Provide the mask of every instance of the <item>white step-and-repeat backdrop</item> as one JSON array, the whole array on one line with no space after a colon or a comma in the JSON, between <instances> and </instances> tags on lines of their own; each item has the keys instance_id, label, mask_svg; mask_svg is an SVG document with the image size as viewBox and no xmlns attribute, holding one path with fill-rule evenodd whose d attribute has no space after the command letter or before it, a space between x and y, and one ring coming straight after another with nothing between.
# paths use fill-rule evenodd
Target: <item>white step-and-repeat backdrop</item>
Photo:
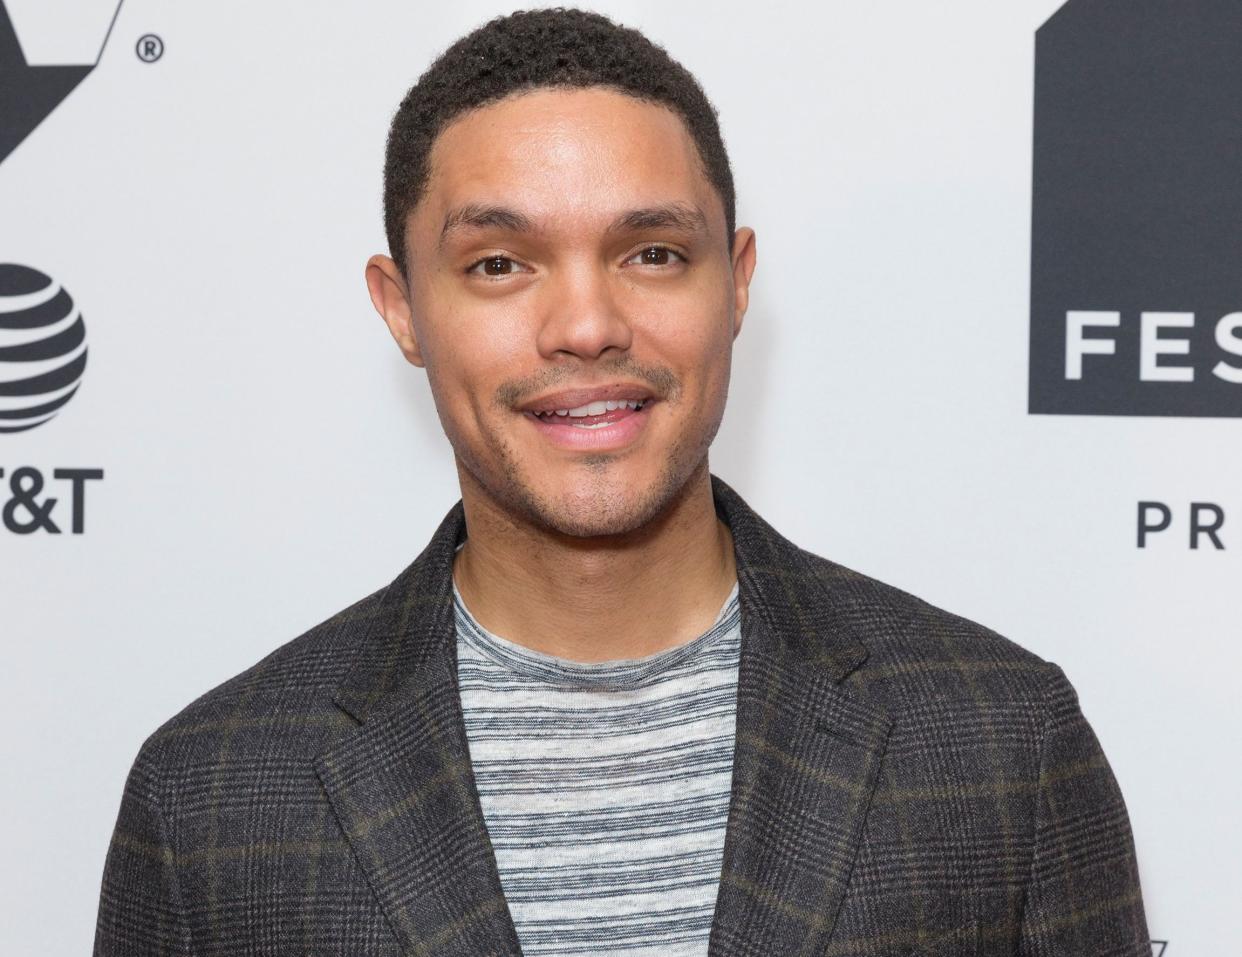
<instances>
[{"instance_id":1,"label":"white step-and-repeat backdrop","mask_svg":"<svg viewBox=\"0 0 1242 957\"><path fill-rule=\"evenodd\" d=\"M1235 0L980 0L745 4L715 2L592 4L653 37L696 73L719 110L737 181L739 222L757 229L759 264L712 468L799 544L993 627L1067 670L1129 802L1156 954L1210 957L1236 952L1242 865L1238 597L1242 580L1242 174L1242 23ZM386 126L405 89L452 39L508 8L479 2L2 0L0 39L0 699L3 705L0 926L4 954L77 955L90 950L104 858L128 768L143 738L191 700L389 579L411 559L457 496L455 475L422 372L403 361L365 295L363 262L383 246L379 184Z\"/></svg>"}]
</instances>

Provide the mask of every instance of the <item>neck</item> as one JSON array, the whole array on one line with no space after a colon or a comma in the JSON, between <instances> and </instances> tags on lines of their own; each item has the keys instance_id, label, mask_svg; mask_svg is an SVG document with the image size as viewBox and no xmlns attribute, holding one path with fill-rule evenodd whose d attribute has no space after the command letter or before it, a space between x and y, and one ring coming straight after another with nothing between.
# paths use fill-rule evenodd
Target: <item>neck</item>
<instances>
[{"instance_id":1,"label":"neck","mask_svg":"<svg viewBox=\"0 0 1242 957\"><path fill-rule=\"evenodd\" d=\"M688 642L710 628L736 580L733 541L727 526L716 516L706 459L672 503L654 520L629 534L583 539L531 524L506 512L460 469L468 538L454 560L454 579L470 612L485 629L533 650L576 661L593 662L642 657Z\"/></svg>"}]
</instances>

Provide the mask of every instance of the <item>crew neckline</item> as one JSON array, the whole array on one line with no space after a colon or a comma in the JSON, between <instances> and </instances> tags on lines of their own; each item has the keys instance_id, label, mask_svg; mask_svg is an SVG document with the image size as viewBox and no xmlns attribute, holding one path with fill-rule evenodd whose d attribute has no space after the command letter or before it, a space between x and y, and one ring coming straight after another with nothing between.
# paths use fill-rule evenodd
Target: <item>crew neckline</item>
<instances>
[{"instance_id":1,"label":"crew neckline","mask_svg":"<svg viewBox=\"0 0 1242 957\"><path fill-rule=\"evenodd\" d=\"M641 687L693 655L702 653L740 623L739 587L736 581L712 624L706 631L687 642L642 657L598 662L581 662L537 651L489 631L476 620L465 604L454 579L452 587L459 637L493 661L516 673L550 683L597 688L630 688Z\"/></svg>"}]
</instances>

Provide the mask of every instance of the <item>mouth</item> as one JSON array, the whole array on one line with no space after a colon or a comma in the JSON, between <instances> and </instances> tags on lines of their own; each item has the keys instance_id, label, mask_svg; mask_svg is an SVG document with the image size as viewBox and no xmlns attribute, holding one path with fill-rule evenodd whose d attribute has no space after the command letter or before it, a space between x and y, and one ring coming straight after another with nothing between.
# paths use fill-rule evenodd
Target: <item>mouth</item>
<instances>
[{"instance_id":1,"label":"mouth","mask_svg":"<svg viewBox=\"0 0 1242 957\"><path fill-rule=\"evenodd\" d=\"M537 432L556 447L572 451L616 451L634 443L642 433L651 414L650 409L658 400L649 397L642 399L595 400L578 406L538 411L528 410L522 414L535 426Z\"/></svg>"},{"instance_id":2,"label":"mouth","mask_svg":"<svg viewBox=\"0 0 1242 957\"><path fill-rule=\"evenodd\" d=\"M653 400L643 399L641 400L617 400L595 401L572 408L550 409L543 411L529 411L525 413L544 423L552 425L586 429L600 428L619 421L642 411Z\"/></svg>"}]
</instances>

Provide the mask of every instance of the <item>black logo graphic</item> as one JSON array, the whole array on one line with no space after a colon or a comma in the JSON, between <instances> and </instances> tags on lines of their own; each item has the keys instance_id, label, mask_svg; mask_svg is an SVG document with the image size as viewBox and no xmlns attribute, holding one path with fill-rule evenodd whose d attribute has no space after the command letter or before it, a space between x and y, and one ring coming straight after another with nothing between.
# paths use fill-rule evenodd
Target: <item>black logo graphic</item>
<instances>
[{"instance_id":1,"label":"black logo graphic","mask_svg":"<svg viewBox=\"0 0 1242 957\"><path fill-rule=\"evenodd\" d=\"M1237 0L1070 0L1037 31L1036 48L1029 406L1030 413L1242 417L1242 180L1238 164L1242 141L1237 105L1242 101L1242 21Z\"/></svg>"},{"instance_id":2,"label":"black logo graphic","mask_svg":"<svg viewBox=\"0 0 1242 957\"><path fill-rule=\"evenodd\" d=\"M34 269L16 264L0 264L0 432L21 432L50 420L75 394L86 366L87 352L84 320L69 293L50 277Z\"/></svg>"},{"instance_id":3,"label":"black logo graphic","mask_svg":"<svg viewBox=\"0 0 1242 957\"><path fill-rule=\"evenodd\" d=\"M87 64L32 66L28 65L4 2L0 0L0 163L92 72L99 61L123 0L119 0L95 62Z\"/></svg>"}]
</instances>

